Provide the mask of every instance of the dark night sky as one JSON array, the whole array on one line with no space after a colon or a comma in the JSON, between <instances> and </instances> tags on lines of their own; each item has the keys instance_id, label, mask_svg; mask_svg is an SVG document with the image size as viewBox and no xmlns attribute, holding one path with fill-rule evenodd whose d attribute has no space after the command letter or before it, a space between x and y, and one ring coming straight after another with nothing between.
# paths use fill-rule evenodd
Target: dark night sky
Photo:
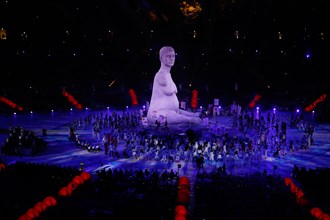
<instances>
[{"instance_id":1,"label":"dark night sky","mask_svg":"<svg viewBox=\"0 0 330 220\"><path fill-rule=\"evenodd\" d=\"M329 83L325 78L329 72L327 54L329 50L329 1L325 0L252 0L199 0L202 10L195 19L184 16L180 9L183 1L167 0L120 0L76 1L52 0L46 1L0 0L0 25L6 32L6 39L0 40L2 76L6 76L6 80L1 80L2 96L13 97L26 96L30 93L39 96L55 95L63 86L78 94L89 94L93 91L108 95L112 90L123 91L133 88L148 99L154 74L159 69L158 50L165 45L172 45L177 51L176 63L172 70L173 77L176 83L184 88L199 89L201 96L221 97L233 95L250 96L258 92L271 98L290 97L301 100L309 101L328 91ZM239 94L233 89L236 82ZM116 80L112 88L107 85ZM311 57L305 58L308 53ZM190 4L194 1L186 1Z\"/></svg>"}]
</instances>

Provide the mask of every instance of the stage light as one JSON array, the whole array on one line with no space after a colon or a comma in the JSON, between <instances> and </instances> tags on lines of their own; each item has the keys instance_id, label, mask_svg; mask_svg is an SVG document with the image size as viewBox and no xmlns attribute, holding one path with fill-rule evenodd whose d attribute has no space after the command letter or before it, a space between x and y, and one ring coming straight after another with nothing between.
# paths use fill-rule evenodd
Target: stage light
<instances>
[{"instance_id":1,"label":"stage light","mask_svg":"<svg viewBox=\"0 0 330 220\"><path fill-rule=\"evenodd\" d=\"M134 90L133 89L129 89L129 94L131 98L131 101L132 105L138 105L138 102L136 94Z\"/></svg>"},{"instance_id":2,"label":"stage light","mask_svg":"<svg viewBox=\"0 0 330 220\"><path fill-rule=\"evenodd\" d=\"M115 80L113 80L109 85L110 88L115 82Z\"/></svg>"},{"instance_id":3,"label":"stage light","mask_svg":"<svg viewBox=\"0 0 330 220\"><path fill-rule=\"evenodd\" d=\"M327 94L323 94L311 104L309 106L305 107L305 111L308 111L306 112L310 111L316 107L318 103L323 102L327 96Z\"/></svg>"},{"instance_id":4,"label":"stage light","mask_svg":"<svg viewBox=\"0 0 330 220\"><path fill-rule=\"evenodd\" d=\"M7 34L5 29L1 28L0 31L0 39L2 40L6 40L7 38Z\"/></svg>"},{"instance_id":5,"label":"stage light","mask_svg":"<svg viewBox=\"0 0 330 220\"><path fill-rule=\"evenodd\" d=\"M181 5L180 9L184 15L188 18L196 18L202 10L201 6L198 1L194 1L196 0L192 1L188 1L190 2L184 1L181 4Z\"/></svg>"}]
</instances>

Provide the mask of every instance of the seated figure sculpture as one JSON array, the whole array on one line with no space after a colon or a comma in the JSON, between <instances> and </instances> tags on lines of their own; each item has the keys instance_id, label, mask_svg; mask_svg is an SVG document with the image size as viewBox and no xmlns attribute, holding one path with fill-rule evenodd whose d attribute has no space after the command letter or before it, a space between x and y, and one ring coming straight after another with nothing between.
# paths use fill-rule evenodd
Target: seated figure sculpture
<instances>
[{"instance_id":1,"label":"seated figure sculpture","mask_svg":"<svg viewBox=\"0 0 330 220\"><path fill-rule=\"evenodd\" d=\"M155 75L153 83L152 93L150 103L147 114L148 125L155 125L156 122L163 121L170 125L189 123L192 124L202 124L202 120L199 116L199 112L190 112L179 108L179 101L177 97L177 88L171 76L171 68L174 64L175 60L175 51L173 47L165 46L160 49L159 56L161 63L160 69Z\"/></svg>"}]
</instances>

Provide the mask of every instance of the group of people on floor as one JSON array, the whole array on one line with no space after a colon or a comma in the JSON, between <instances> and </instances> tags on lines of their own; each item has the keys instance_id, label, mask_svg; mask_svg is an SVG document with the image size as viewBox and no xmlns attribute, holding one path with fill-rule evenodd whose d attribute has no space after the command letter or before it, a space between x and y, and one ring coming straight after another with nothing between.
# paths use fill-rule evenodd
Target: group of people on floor
<instances>
[{"instance_id":1,"label":"group of people on floor","mask_svg":"<svg viewBox=\"0 0 330 220\"><path fill-rule=\"evenodd\" d=\"M178 135L170 129L161 131L153 126L146 126L141 123L144 116L140 111L118 111L93 113L93 114L71 123L70 134L74 130L77 142L90 143L99 146L98 148L107 156L117 158L125 157L135 160L152 160L160 162L196 162L198 168L203 168L203 163L207 162L220 165L229 161L236 161L248 165L257 160L269 157L279 157L284 156L298 150L308 149L313 142L315 129L312 121L303 121L301 116L284 111L280 112L269 111L259 112L257 117L255 110L248 109L244 109L239 112L231 112L229 107L228 114L224 116L207 115L215 118L209 121L217 123L217 117L231 117L231 127L237 131L233 137L224 130L220 134L218 129L213 131L206 125L203 132L213 132L214 135L204 136L197 136L192 139L185 135ZM98 123L102 139L97 138L93 135L83 140L79 134L79 129L88 126L92 128ZM292 137L288 136L287 129L300 129L302 124L305 129L300 138Z\"/></svg>"}]
</instances>

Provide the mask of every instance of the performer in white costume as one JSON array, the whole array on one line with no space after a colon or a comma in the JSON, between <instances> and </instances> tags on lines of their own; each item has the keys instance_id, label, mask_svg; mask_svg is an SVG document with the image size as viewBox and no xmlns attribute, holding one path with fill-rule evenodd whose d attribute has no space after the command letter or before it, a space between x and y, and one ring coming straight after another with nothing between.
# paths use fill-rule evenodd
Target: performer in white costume
<instances>
[{"instance_id":1,"label":"performer in white costume","mask_svg":"<svg viewBox=\"0 0 330 220\"><path fill-rule=\"evenodd\" d=\"M177 88L171 77L171 68L174 64L175 60L175 51L172 47L168 46L163 46L160 50L159 54L161 63L161 67L154 77L152 93L150 104L147 114L147 118L149 125L155 125L156 120L161 121L167 121L168 125L177 124L189 123L194 124L202 124L202 120L199 116L199 112L191 112L183 110L179 108L179 101L176 95L177 93Z\"/></svg>"}]
</instances>

